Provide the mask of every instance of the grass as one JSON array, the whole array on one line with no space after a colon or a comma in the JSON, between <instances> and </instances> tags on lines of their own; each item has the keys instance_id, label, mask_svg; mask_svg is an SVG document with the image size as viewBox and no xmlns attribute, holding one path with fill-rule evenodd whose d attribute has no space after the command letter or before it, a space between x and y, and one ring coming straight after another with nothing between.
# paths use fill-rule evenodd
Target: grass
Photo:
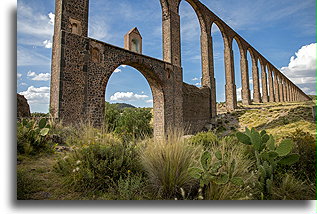
<instances>
[{"instance_id":1,"label":"grass","mask_svg":"<svg viewBox=\"0 0 317 214\"><path fill-rule=\"evenodd\" d=\"M257 183L257 175L255 168L254 158L248 155L248 151L244 145L236 142L235 137L228 137L237 130L244 131L244 127L256 127L259 131L264 129L278 141L288 136L298 128L315 136L316 132L316 125L312 118L310 109L313 103L275 104L260 104L244 107L233 113L225 113L223 118L218 118L221 127L214 132L200 133L193 137L184 139L181 132L170 133L165 141L155 141L151 138L126 142L121 140L120 136L97 129L88 124L80 124L76 127L66 127L61 123L52 123L51 136L55 134L59 141L59 145L66 148L53 153L39 154L34 156L18 155L17 175L18 199L25 200L121 200L176 199L199 199L200 190L199 185L200 181L189 175L189 168L199 165L200 156L205 149L213 153L217 151L221 153L225 164L220 168L220 172L227 172L232 165L233 159L236 163L233 172L234 176L241 177L244 182L244 186L238 186L231 183L223 184L213 184L204 189L204 199L215 200L235 200L260 199ZM290 171L293 169L286 169L278 175L273 188L273 199L315 199L315 182ZM114 155L114 161L122 160L122 155L115 156L116 152L108 148L118 148L119 154L125 154L124 158L129 157L131 151L136 159L130 159L126 162L122 162L122 171L109 175L113 181L111 185L101 188L104 170L108 165L102 162L108 160L110 156L105 157L105 153ZM94 173L90 183L97 184L93 189L81 185L87 184L87 179L77 184L84 188L72 188L68 182L72 175L72 171L78 160L85 164L85 169ZM73 159L70 168L62 173L56 170L56 165L67 156ZM139 164L137 168L132 169L129 163ZM84 178L88 174L83 171L81 177L75 179ZM114 142L116 146L109 147Z\"/></svg>"}]
</instances>

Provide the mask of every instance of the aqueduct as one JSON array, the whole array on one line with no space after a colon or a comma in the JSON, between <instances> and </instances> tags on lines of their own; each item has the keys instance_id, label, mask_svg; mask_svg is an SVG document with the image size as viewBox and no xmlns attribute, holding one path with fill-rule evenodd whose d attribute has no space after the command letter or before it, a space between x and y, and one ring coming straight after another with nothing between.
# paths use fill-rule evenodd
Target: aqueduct
<instances>
[{"instance_id":1,"label":"aqueduct","mask_svg":"<svg viewBox=\"0 0 317 214\"><path fill-rule=\"evenodd\" d=\"M220 30L224 41L224 47L226 108L230 111L237 108L237 102L232 45L233 39L237 41L240 52L240 61L242 92L242 102L247 105L251 103L248 68L247 51L251 53L252 63L253 95L253 102L257 103L264 102L287 102L311 100L307 95L284 75L253 47L223 21L198 0L185 0L192 6L199 20L201 33L200 39L201 47L202 79L201 88L183 83L183 73L181 65L181 55L180 22L179 7L181 0L160 0L162 11L163 60L152 58L133 51L114 46L88 37L88 16L89 0L56 0L55 11L55 20L52 59L52 69L50 103L50 111L53 117L62 119L67 123L75 123L80 121L89 120L97 126L101 125L104 117L105 97L105 89L110 76L118 66L123 64L132 66L141 72L148 81L152 91L154 102L154 135L159 138L163 136L169 127L178 127L182 128L186 126L189 133L193 133L199 131L216 116L216 81L214 75L213 45L211 31L212 24L216 24ZM258 60L260 60L262 95L260 91Z\"/></svg>"}]
</instances>

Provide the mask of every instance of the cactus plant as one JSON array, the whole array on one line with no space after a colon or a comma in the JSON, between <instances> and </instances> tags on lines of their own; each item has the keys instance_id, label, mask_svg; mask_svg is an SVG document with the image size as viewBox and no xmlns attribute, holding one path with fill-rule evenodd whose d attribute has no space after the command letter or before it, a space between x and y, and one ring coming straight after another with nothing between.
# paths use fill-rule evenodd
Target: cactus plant
<instances>
[{"instance_id":1,"label":"cactus plant","mask_svg":"<svg viewBox=\"0 0 317 214\"><path fill-rule=\"evenodd\" d=\"M208 185L221 185L226 184L230 182L235 185L241 186L244 184L243 179L239 177L233 176L233 172L235 169L235 161L231 161L229 169L227 172L221 169L224 169L222 168L226 162L222 159L222 155L220 151L216 151L213 156L217 157L212 162L212 156L211 152L207 151L204 151L201 156L200 159L200 166L202 167L194 167L189 169L190 175L194 178L200 181L200 188L203 193L206 189Z\"/></svg>"},{"instance_id":2,"label":"cactus plant","mask_svg":"<svg viewBox=\"0 0 317 214\"><path fill-rule=\"evenodd\" d=\"M31 154L31 153L35 154L40 151L43 150L47 149L48 145L46 141L47 141L47 134L48 136L50 130L50 126L47 122L47 118L43 118L37 122L33 119L30 120L24 119L23 120L18 122L17 126L18 130L18 137L17 141L18 149L18 153L23 154Z\"/></svg>"},{"instance_id":3,"label":"cactus plant","mask_svg":"<svg viewBox=\"0 0 317 214\"><path fill-rule=\"evenodd\" d=\"M274 171L278 165L291 165L299 160L299 154L290 154L292 150L293 146L293 142L289 139L284 139L276 146L275 141L272 135L268 135L264 129L259 134L253 127L250 131L247 127L244 133L240 132L236 132L236 136L240 142L245 144L249 146L252 146L256 160L256 164L258 171L259 179L262 189L262 193L263 199L270 199L274 175Z\"/></svg>"}]
</instances>

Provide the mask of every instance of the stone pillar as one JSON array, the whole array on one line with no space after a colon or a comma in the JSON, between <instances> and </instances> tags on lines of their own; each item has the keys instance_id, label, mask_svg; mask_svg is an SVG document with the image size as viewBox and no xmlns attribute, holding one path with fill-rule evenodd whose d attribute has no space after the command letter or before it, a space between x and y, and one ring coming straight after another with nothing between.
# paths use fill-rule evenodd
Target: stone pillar
<instances>
[{"instance_id":1,"label":"stone pillar","mask_svg":"<svg viewBox=\"0 0 317 214\"><path fill-rule=\"evenodd\" d=\"M210 108L211 112L210 113L212 118L216 117L217 113L216 104L216 85L214 75L214 71L213 50L213 44L211 34L210 35L211 30L205 30L207 31L202 31L201 36L201 50L202 70L202 86L206 86L206 87L210 88L211 95L210 100Z\"/></svg>"},{"instance_id":2,"label":"stone pillar","mask_svg":"<svg viewBox=\"0 0 317 214\"><path fill-rule=\"evenodd\" d=\"M242 101L243 105L249 105L251 104L250 89L249 82L248 65L247 54L247 50L243 49L244 50L240 50L240 62L241 78L242 92L241 90Z\"/></svg>"},{"instance_id":3,"label":"stone pillar","mask_svg":"<svg viewBox=\"0 0 317 214\"><path fill-rule=\"evenodd\" d=\"M287 102L287 94L286 81L284 77L283 80L283 94L284 100L282 101Z\"/></svg>"},{"instance_id":4,"label":"stone pillar","mask_svg":"<svg viewBox=\"0 0 317 214\"><path fill-rule=\"evenodd\" d=\"M268 102L268 98L267 83L267 77L265 65L262 62L261 64L261 72L262 88L262 99L263 103L267 103Z\"/></svg>"},{"instance_id":5,"label":"stone pillar","mask_svg":"<svg viewBox=\"0 0 317 214\"><path fill-rule=\"evenodd\" d=\"M229 111L236 109L237 105L236 99L236 90L234 74L234 69L233 71L234 66L233 57L232 44L227 36L224 36L224 58L225 68L226 84L225 88L226 90L226 106Z\"/></svg>"},{"instance_id":6,"label":"stone pillar","mask_svg":"<svg viewBox=\"0 0 317 214\"><path fill-rule=\"evenodd\" d=\"M286 101L289 102L290 101L289 96L289 86L288 79L285 79L285 87Z\"/></svg>"},{"instance_id":7,"label":"stone pillar","mask_svg":"<svg viewBox=\"0 0 317 214\"><path fill-rule=\"evenodd\" d=\"M260 103L261 101L260 89L259 84L259 76L257 60L255 56L253 56L252 59L252 69L253 85L253 101L256 103Z\"/></svg>"},{"instance_id":8,"label":"stone pillar","mask_svg":"<svg viewBox=\"0 0 317 214\"><path fill-rule=\"evenodd\" d=\"M62 91L66 86L61 84L64 77L63 68L65 61L63 58L64 52L63 46L65 42L65 38L63 38L65 32L70 33L78 37L80 36L87 37L88 31L88 18L89 0L83 0L79 1L75 0L55 0L55 15L54 30L52 51L51 72L50 102L50 114L55 118L61 118L62 106L61 104L62 100ZM82 47L82 44L77 45ZM77 67L80 67L79 62ZM76 56L74 56L74 57L76 61Z\"/></svg>"},{"instance_id":9,"label":"stone pillar","mask_svg":"<svg viewBox=\"0 0 317 214\"><path fill-rule=\"evenodd\" d=\"M292 102L295 102L295 96L294 87L295 86L291 85L291 98Z\"/></svg>"},{"instance_id":10,"label":"stone pillar","mask_svg":"<svg viewBox=\"0 0 317 214\"><path fill-rule=\"evenodd\" d=\"M275 102L280 102L280 98L279 100L280 96L279 89L279 85L278 80L279 82L278 77L278 75L276 71L274 71L274 84L275 98Z\"/></svg>"},{"instance_id":11,"label":"stone pillar","mask_svg":"<svg viewBox=\"0 0 317 214\"><path fill-rule=\"evenodd\" d=\"M280 102L284 102L284 98L283 83L283 79L281 75L279 73L278 77L279 75L279 93L280 97L279 95Z\"/></svg>"},{"instance_id":12,"label":"stone pillar","mask_svg":"<svg viewBox=\"0 0 317 214\"><path fill-rule=\"evenodd\" d=\"M180 17L178 13L176 8L174 9L169 9L169 11L163 11L162 22L163 45L163 59L164 61L172 63L174 65L181 67L181 54L180 33Z\"/></svg>"},{"instance_id":13,"label":"stone pillar","mask_svg":"<svg viewBox=\"0 0 317 214\"><path fill-rule=\"evenodd\" d=\"M269 102L275 102L274 88L273 81L274 83L273 78L272 71L270 67L268 67L268 73L269 89L269 93L270 91L269 98Z\"/></svg>"}]
</instances>

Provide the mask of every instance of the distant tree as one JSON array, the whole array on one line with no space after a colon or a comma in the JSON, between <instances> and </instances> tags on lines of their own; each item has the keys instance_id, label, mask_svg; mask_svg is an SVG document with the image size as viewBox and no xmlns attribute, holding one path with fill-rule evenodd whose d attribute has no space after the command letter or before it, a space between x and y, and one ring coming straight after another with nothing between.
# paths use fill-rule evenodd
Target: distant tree
<instances>
[{"instance_id":1,"label":"distant tree","mask_svg":"<svg viewBox=\"0 0 317 214\"><path fill-rule=\"evenodd\" d=\"M150 124L150 123L152 116L151 111L146 109L140 108L128 108L124 109L117 122L117 126L115 130L115 132L129 139L142 138L146 136L151 136L153 133L153 129Z\"/></svg>"},{"instance_id":2,"label":"distant tree","mask_svg":"<svg viewBox=\"0 0 317 214\"><path fill-rule=\"evenodd\" d=\"M117 105L106 102L105 105L105 124L107 131L112 132L116 129L118 119L119 119L121 111L118 107Z\"/></svg>"}]
</instances>

